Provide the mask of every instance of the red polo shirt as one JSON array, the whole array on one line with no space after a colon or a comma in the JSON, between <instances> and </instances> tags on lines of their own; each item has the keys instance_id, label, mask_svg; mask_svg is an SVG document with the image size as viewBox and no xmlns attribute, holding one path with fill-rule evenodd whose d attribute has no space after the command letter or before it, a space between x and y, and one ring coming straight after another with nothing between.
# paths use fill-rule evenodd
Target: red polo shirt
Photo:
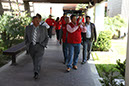
<instances>
[{"instance_id":1,"label":"red polo shirt","mask_svg":"<svg viewBox=\"0 0 129 86\"><path fill-rule=\"evenodd\" d=\"M55 26L55 20L53 19L48 18L48 20L47 18L45 22L50 26Z\"/></svg>"}]
</instances>

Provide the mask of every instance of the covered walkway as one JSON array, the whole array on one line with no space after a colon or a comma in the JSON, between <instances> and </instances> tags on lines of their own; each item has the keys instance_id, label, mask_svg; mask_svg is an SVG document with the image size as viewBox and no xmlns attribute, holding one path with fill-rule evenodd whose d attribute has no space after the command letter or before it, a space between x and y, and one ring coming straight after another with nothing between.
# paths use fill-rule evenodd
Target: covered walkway
<instances>
[{"instance_id":1,"label":"covered walkway","mask_svg":"<svg viewBox=\"0 0 129 86\"><path fill-rule=\"evenodd\" d=\"M53 38L49 40L48 47L45 52L43 59L42 66L42 70L40 74L40 79L36 80L33 79L33 67L31 58L29 55L25 55L25 52L24 52L18 56L18 65L16 66L10 66L10 64L11 62L1 68L0 69L0 86L101 86L101 85L98 80L99 77L92 59L87 63L85 65L81 65L81 56L82 58L81 52L79 56L78 70L72 70L68 73L64 70L66 70L66 66L63 63L63 59L62 46L58 45L56 40L54 39L56 38Z\"/></svg>"}]
</instances>

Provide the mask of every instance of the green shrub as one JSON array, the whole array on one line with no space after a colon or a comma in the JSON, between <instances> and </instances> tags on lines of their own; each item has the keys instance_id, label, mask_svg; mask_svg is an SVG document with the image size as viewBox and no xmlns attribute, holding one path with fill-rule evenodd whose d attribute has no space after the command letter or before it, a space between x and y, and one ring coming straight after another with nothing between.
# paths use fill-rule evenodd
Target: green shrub
<instances>
[{"instance_id":1,"label":"green shrub","mask_svg":"<svg viewBox=\"0 0 129 86\"><path fill-rule=\"evenodd\" d=\"M11 58L11 57L0 54L0 67L9 62Z\"/></svg>"},{"instance_id":2,"label":"green shrub","mask_svg":"<svg viewBox=\"0 0 129 86\"><path fill-rule=\"evenodd\" d=\"M16 44L16 41L23 40L25 28L30 22L31 18L25 13L25 15L21 16L22 15L14 14L10 15L4 14L1 16L0 17L0 38L1 42L0 40L0 44L2 47L0 49L1 49L3 50L10 47L14 44ZM4 46L4 49L3 48Z\"/></svg>"},{"instance_id":3,"label":"green shrub","mask_svg":"<svg viewBox=\"0 0 129 86\"><path fill-rule=\"evenodd\" d=\"M2 51L5 50L10 47L23 41L24 39L24 37L25 27L30 23L31 19L32 18L28 17L28 13L27 15L25 11L24 15L21 16L20 12L19 14L12 13L11 15L5 14L1 15L0 18L0 67L5 64L10 60L9 56L6 56L2 55Z\"/></svg>"},{"instance_id":4,"label":"green shrub","mask_svg":"<svg viewBox=\"0 0 129 86\"><path fill-rule=\"evenodd\" d=\"M101 77L103 78L98 80L101 82L102 86L123 86L125 85L121 82L118 83L115 79L119 79L121 76L118 72L116 68L116 64L96 64L97 69L99 73L100 77Z\"/></svg>"},{"instance_id":5,"label":"green shrub","mask_svg":"<svg viewBox=\"0 0 129 86\"><path fill-rule=\"evenodd\" d=\"M111 41L110 41L112 37L112 32L110 31L101 31L99 34L98 39L97 37L97 42L93 42L92 50L95 51L108 51L111 47Z\"/></svg>"},{"instance_id":6,"label":"green shrub","mask_svg":"<svg viewBox=\"0 0 129 86\"><path fill-rule=\"evenodd\" d=\"M103 78L98 80L102 83L102 86L126 86L122 83L124 82L119 81L121 82L118 82L114 79L124 79L125 73L125 60L123 63L119 60L117 60L117 64L96 64L96 67L100 76L101 78Z\"/></svg>"},{"instance_id":7,"label":"green shrub","mask_svg":"<svg viewBox=\"0 0 129 86\"><path fill-rule=\"evenodd\" d=\"M120 32L122 28L123 31L123 28L122 27L126 28L127 26L127 24L123 18L119 15L112 17L106 17L105 16L104 23L105 30L110 30L112 33L112 37L118 38L119 36L119 30Z\"/></svg>"},{"instance_id":8,"label":"green shrub","mask_svg":"<svg viewBox=\"0 0 129 86\"><path fill-rule=\"evenodd\" d=\"M126 60L122 63L120 59L115 62L117 62L117 66L116 67L120 73L123 77L124 79L125 77L125 72Z\"/></svg>"}]
</instances>

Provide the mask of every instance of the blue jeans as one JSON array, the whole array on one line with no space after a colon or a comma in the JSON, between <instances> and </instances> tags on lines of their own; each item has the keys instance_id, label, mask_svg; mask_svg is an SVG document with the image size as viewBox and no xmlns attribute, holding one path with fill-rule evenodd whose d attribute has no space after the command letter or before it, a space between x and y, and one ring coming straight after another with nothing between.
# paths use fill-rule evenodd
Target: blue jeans
<instances>
[{"instance_id":1,"label":"blue jeans","mask_svg":"<svg viewBox=\"0 0 129 86\"><path fill-rule=\"evenodd\" d=\"M67 67L70 68L72 67L72 62L74 67L75 66L76 66L78 62L78 59L80 51L80 45L82 44L68 44L69 50L68 62Z\"/></svg>"},{"instance_id":2,"label":"blue jeans","mask_svg":"<svg viewBox=\"0 0 129 86\"><path fill-rule=\"evenodd\" d=\"M63 43L63 47L62 45L63 49L64 59L65 64L66 63L68 62L68 44L67 43Z\"/></svg>"},{"instance_id":3,"label":"blue jeans","mask_svg":"<svg viewBox=\"0 0 129 86\"><path fill-rule=\"evenodd\" d=\"M81 61L86 62L89 57L90 59L90 55L92 47L92 41L88 39L85 41L83 41L83 60Z\"/></svg>"}]
</instances>

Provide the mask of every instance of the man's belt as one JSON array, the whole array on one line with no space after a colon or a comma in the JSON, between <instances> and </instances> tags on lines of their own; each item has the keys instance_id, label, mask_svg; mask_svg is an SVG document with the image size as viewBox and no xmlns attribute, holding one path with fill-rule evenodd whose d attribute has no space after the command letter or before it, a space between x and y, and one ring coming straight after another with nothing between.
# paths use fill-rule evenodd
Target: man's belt
<instances>
[{"instance_id":1,"label":"man's belt","mask_svg":"<svg viewBox=\"0 0 129 86\"><path fill-rule=\"evenodd\" d=\"M86 38L86 40L91 40L91 38Z\"/></svg>"},{"instance_id":2,"label":"man's belt","mask_svg":"<svg viewBox=\"0 0 129 86\"><path fill-rule=\"evenodd\" d=\"M41 44L38 42L37 41L35 45L37 44ZM33 45L33 42L29 43Z\"/></svg>"}]
</instances>

